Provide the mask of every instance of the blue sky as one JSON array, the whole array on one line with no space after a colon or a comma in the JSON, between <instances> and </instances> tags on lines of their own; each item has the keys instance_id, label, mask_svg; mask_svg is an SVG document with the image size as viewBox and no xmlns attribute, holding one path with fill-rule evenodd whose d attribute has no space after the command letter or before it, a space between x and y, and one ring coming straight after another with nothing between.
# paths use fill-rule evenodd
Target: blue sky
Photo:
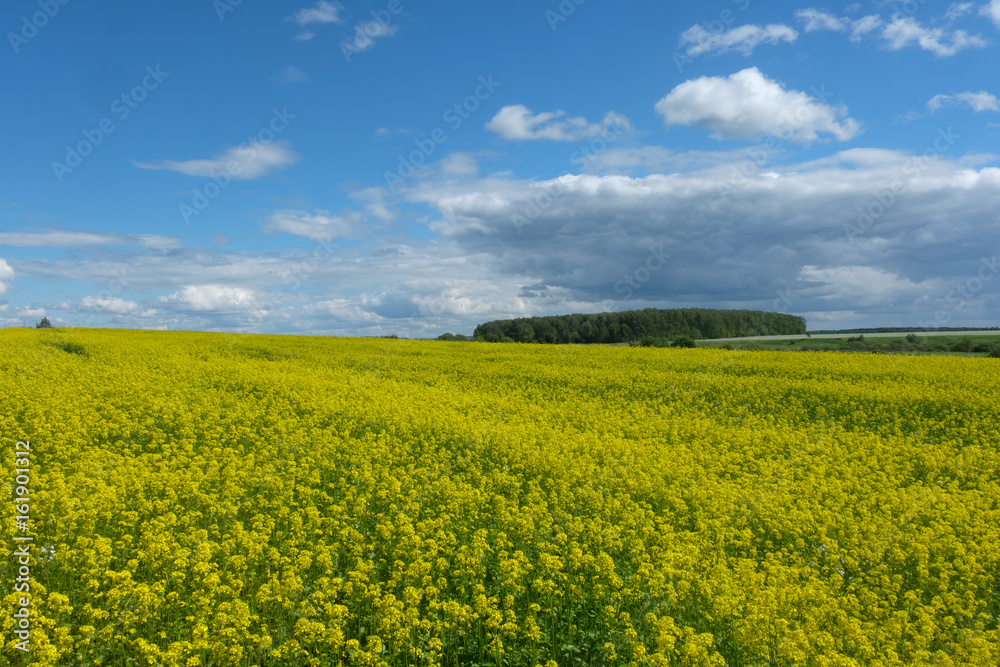
<instances>
[{"instance_id":1,"label":"blue sky","mask_svg":"<svg viewBox=\"0 0 1000 667\"><path fill-rule=\"evenodd\" d=\"M1000 170L996 153L1000 127L1000 1L815 4L742 0L693 3L558 1L448 4L405 0L332 3L185 0L147 3L14 0L0 22L0 113L5 122L0 167L0 326L30 326L46 315L57 325L312 334L434 336L447 331L469 333L484 320L535 315L688 306L774 310L805 316L813 329L864 326L995 326L1000 282Z\"/></svg>"}]
</instances>

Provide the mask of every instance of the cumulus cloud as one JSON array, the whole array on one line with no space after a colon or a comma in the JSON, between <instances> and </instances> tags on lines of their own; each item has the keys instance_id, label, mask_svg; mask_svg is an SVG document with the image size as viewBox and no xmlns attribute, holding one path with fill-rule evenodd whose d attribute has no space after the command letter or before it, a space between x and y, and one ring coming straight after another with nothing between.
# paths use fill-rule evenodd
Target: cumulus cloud
<instances>
[{"instance_id":1,"label":"cumulus cloud","mask_svg":"<svg viewBox=\"0 0 1000 667\"><path fill-rule=\"evenodd\" d=\"M721 32L712 32L700 25L694 25L681 35L680 48L687 47L687 56L696 57L707 53L720 54L734 51L748 57L758 45L765 44L774 45L782 41L794 43L798 37L798 33L787 25L779 24L771 24L766 26L746 25Z\"/></svg>"},{"instance_id":2,"label":"cumulus cloud","mask_svg":"<svg viewBox=\"0 0 1000 667\"><path fill-rule=\"evenodd\" d=\"M526 105L506 105L485 125L486 129L508 141L534 140L575 141L594 138L613 128L619 131L631 129L631 123L626 117L613 111L606 114L600 123L592 123L583 117L566 117L565 111L546 112L535 114Z\"/></svg>"},{"instance_id":3,"label":"cumulus cloud","mask_svg":"<svg viewBox=\"0 0 1000 667\"><path fill-rule=\"evenodd\" d=\"M829 106L803 92L786 90L778 83L766 77L754 66L727 77L703 77L680 84L657 103L656 110L663 118L666 125L683 125L708 129L716 139L745 139L763 135L777 137L798 143L808 143L827 135L844 142L861 133L860 122L848 117L846 108Z\"/></svg>"},{"instance_id":4,"label":"cumulus cloud","mask_svg":"<svg viewBox=\"0 0 1000 667\"><path fill-rule=\"evenodd\" d=\"M211 178L221 174L228 174L233 180L254 180L277 170L285 168L297 162L299 158L286 141L270 141L231 147L210 159L180 161L166 160L156 163L141 163L133 161L133 165L142 169L174 171L185 175Z\"/></svg>"},{"instance_id":5,"label":"cumulus cloud","mask_svg":"<svg viewBox=\"0 0 1000 667\"><path fill-rule=\"evenodd\" d=\"M955 30L950 32L942 28L927 28L923 26L914 18L896 16L884 29L882 35L887 45L890 50L899 50L912 45L917 45L924 50L931 52L940 57L950 57L963 50L974 48L982 48L988 45L988 41L977 35L971 35L962 30Z\"/></svg>"},{"instance_id":6,"label":"cumulus cloud","mask_svg":"<svg viewBox=\"0 0 1000 667\"><path fill-rule=\"evenodd\" d=\"M316 241L329 242L336 238L349 234L353 225L359 224L361 216L357 214L345 216L334 216L325 211L319 211L315 214L297 210L284 210L274 212L263 228L264 233L283 233L301 236Z\"/></svg>"},{"instance_id":7,"label":"cumulus cloud","mask_svg":"<svg viewBox=\"0 0 1000 667\"><path fill-rule=\"evenodd\" d=\"M681 153L638 149L609 161L606 168L660 170L639 176L626 173L569 175L553 180L517 180L503 175L457 178L441 175L403 188L397 196L431 226L433 241L401 236L343 245L333 258L315 260L312 247L250 252L198 247L158 258L136 255L119 260L127 265L129 298L157 311L101 312L100 317L174 328L244 331L260 312L260 330L290 333L433 336L448 331L471 334L477 323L501 317L659 307L706 306L773 310L780 290L780 308L834 328L897 324L916 326L944 309L953 318L941 326L975 325L995 317L996 280L956 312L948 299L951 290L974 277L1000 244L995 212L1000 209L1000 169L989 166L996 157L930 158L891 150L851 149L821 159L761 166L745 151ZM68 255L53 259L18 260L17 274L108 284L107 258ZM338 216L310 209L289 217L300 222Z\"/></svg>"},{"instance_id":8,"label":"cumulus cloud","mask_svg":"<svg viewBox=\"0 0 1000 667\"><path fill-rule=\"evenodd\" d=\"M981 249L1000 246L1000 232L993 223L1000 200L1000 168L975 168L940 158L932 159L889 150L853 149L819 160L744 173L748 158L684 172L634 177L622 175L570 175L542 182L489 178L470 183L415 189L410 196L441 211L440 221L432 225L444 244L453 244L467 254L488 258L477 262L480 271L503 285L519 278L518 294L529 312L573 312L568 304L588 303L591 312L604 308L608 300L625 309L668 303L672 305L729 304L733 307L771 308L778 290L793 294L794 312L851 312L852 321L885 322L887 317L916 324L947 305L948 284L979 270ZM628 285L650 258L671 255L636 287ZM988 239L971 242L986 228ZM898 183L897 196L885 194ZM546 289L523 289L526 284Z\"/></svg>"},{"instance_id":9,"label":"cumulus cloud","mask_svg":"<svg viewBox=\"0 0 1000 667\"><path fill-rule=\"evenodd\" d=\"M927 107L931 112L935 112L945 107L956 105L969 108L976 112L992 111L996 112L1000 111L1000 101L993 95L985 91L966 92L953 95L945 94L936 95L927 103Z\"/></svg>"},{"instance_id":10,"label":"cumulus cloud","mask_svg":"<svg viewBox=\"0 0 1000 667\"><path fill-rule=\"evenodd\" d=\"M12 268L4 259L0 258L0 298L7 292L7 283L14 278L15 274Z\"/></svg>"}]
</instances>

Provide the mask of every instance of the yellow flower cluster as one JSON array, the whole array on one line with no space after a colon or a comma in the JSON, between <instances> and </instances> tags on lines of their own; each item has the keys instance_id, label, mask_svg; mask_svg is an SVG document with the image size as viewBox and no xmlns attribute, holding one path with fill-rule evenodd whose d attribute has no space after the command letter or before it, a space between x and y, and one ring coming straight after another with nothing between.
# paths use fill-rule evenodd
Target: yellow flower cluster
<instances>
[{"instance_id":1,"label":"yellow flower cluster","mask_svg":"<svg viewBox=\"0 0 1000 667\"><path fill-rule=\"evenodd\" d=\"M38 665L267 665L758 666L982 666L1000 664L1000 410L1000 362L988 359L525 345L251 336L200 333L9 329L0 331L0 431L8 444L30 438L32 453L31 657ZM0 610L4 641L0 667L22 663L13 640L15 594L8 594ZM15 509L9 501L0 515L0 540L13 545ZM17 559L0 558L0 580L13 581ZM14 480L13 457L3 457L3 479Z\"/></svg>"}]
</instances>

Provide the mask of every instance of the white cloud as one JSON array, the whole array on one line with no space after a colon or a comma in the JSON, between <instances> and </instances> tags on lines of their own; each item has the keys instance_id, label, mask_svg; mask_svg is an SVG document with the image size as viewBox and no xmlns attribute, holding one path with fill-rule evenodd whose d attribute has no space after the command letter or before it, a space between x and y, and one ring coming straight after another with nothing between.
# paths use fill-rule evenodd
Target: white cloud
<instances>
[{"instance_id":1,"label":"white cloud","mask_svg":"<svg viewBox=\"0 0 1000 667\"><path fill-rule=\"evenodd\" d=\"M281 70L279 74L279 79L285 83L304 83L309 81L310 77L303 71L291 65L288 65Z\"/></svg>"},{"instance_id":2,"label":"white cloud","mask_svg":"<svg viewBox=\"0 0 1000 667\"><path fill-rule=\"evenodd\" d=\"M478 173L479 165L475 155L468 153L453 153L441 160L441 169L444 174L451 176L473 176Z\"/></svg>"},{"instance_id":3,"label":"white cloud","mask_svg":"<svg viewBox=\"0 0 1000 667\"><path fill-rule=\"evenodd\" d=\"M267 233L283 233L301 236L317 241L329 242L336 238L349 234L352 228L352 223L356 225L360 218L359 213L348 216L333 216L325 211L319 211L313 215L304 211L292 210L275 211L263 229Z\"/></svg>"},{"instance_id":4,"label":"white cloud","mask_svg":"<svg viewBox=\"0 0 1000 667\"><path fill-rule=\"evenodd\" d=\"M928 279L918 282L901 277L895 273L870 266L831 266L825 267L803 266L798 277L806 285L802 288L808 291L809 295L821 301L834 301L853 304L860 308L872 308L884 304L903 300L911 302L918 300L925 295L936 292L946 292L946 283L940 280Z\"/></svg>"},{"instance_id":5,"label":"white cloud","mask_svg":"<svg viewBox=\"0 0 1000 667\"><path fill-rule=\"evenodd\" d=\"M159 298L159 302L166 307L176 307L198 311L245 311L254 307L258 300L254 292L245 288L220 285L198 285L196 286L186 286L181 290L171 295Z\"/></svg>"},{"instance_id":6,"label":"white cloud","mask_svg":"<svg viewBox=\"0 0 1000 667\"><path fill-rule=\"evenodd\" d=\"M850 23L850 19L843 17L838 17L830 13L812 8L807 8L795 11L795 16L804 23L804 30L807 32L812 32L820 30L837 31L844 31Z\"/></svg>"},{"instance_id":7,"label":"white cloud","mask_svg":"<svg viewBox=\"0 0 1000 667\"><path fill-rule=\"evenodd\" d=\"M656 104L656 111L662 115L666 124L692 126L709 130L715 139L746 139L761 135L774 136L798 143L812 142L827 134L840 141L846 141L858 135L861 130L859 122L847 116L846 108L829 106L803 92L785 90L780 84L766 77L754 66L727 77L703 77L680 84Z\"/></svg>"},{"instance_id":8,"label":"white cloud","mask_svg":"<svg viewBox=\"0 0 1000 667\"><path fill-rule=\"evenodd\" d=\"M981 14L990 18L999 29L1000 27L1000 0L990 0L990 4L982 6Z\"/></svg>"},{"instance_id":9,"label":"white cloud","mask_svg":"<svg viewBox=\"0 0 1000 667\"><path fill-rule=\"evenodd\" d=\"M847 17L839 17L828 12L810 8L795 11L796 17L805 24L803 29L807 32L813 32L822 30L840 32L850 31L850 40L856 42L863 36L879 28L882 24L881 18L876 15L869 15L857 20L853 20Z\"/></svg>"},{"instance_id":10,"label":"white cloud","mask_svg":"<svg viewBox=\"0 0 1000 667\"><path fill-rule=\"evenodd\" d=\"M309 41L313 39L316 35L316 33L310 30L306 30L297 34L294 39L297 41Z\"/></svg>"},{"instance_id":11,"label":"white cloud","mask_svg":"<svg viewBox=\"0 0 1000 667\"><path fill-rule=\"evenodd\" d=\"M586 174L549 180L515 180L507 176L453 178L439 172L419 183L411 181L396 195L415 220L425 221L436 234L426 241L406 237L406 226L337 248L331 256L314 256L314 246L299 239L270 237L267 250L247 251L201 246L158 257L137 253L112 259L127 266L129 296L143 308L120 315L102 312L100 324L127 320L130 326L241 331L262 311L260 330L303 334L435 336L444 331L471 334L476 324L498 317L685 306L772 309L778 289L793 299L786 312L831 317L830 328L883 325L888 322L914 326L947 309L955 326L991 317L986 301L953 312L948 293L973 276L1000 245L1000 229L994 224L1000 205L1000 170L987 166L996 156L977 159L946 153L935 159L890 150L852 149L803 164L786 156L758 169L746 150L677 153L629 144L630 152L607 151L609 175ZM109 258L68 252L53 258L18 259L15 281L28 274L40 281L70 280L89 285L107 285ZM626 298L623 276L633 275L660 246L673 257ZM876 219L852 245L844 227L858 224L859 206L875 212ZM875 196L898 181L901 193L885 208ZM338 217L309 208L297 220ZM528 217L524 227L515 226L513 215Z\"/></svg>"},{"instance_id":12,"label":"white cloud","mask_svg":"<svg viewBox=\"0 0 1000 667\"><path fill-rule=\"evenodd\" d=\"M973 48L983 48L989 44L985 39L977 35L970 35L962 30L956 30L950 33L942 28L926 28L913 18L897 16L886 26L882 34L890 50L899 50L915 44L924 50L931 52L941 57L953 56L961 50Z\"/></svg>"},{"instance_id":13,"label":"white cloud","mask_svg":"<svg viewBox=\"0 0 1000 667\"><path fill-rule=\"evenodd\" d=\"M612 128L623 130L631 129L631 123L626 117L615 112L608 112L601 123L591 123L584 117L565 118L565 111L546 112L535 114L527 107L519 104L505 106L485 125L486 129L508 141L533 140L576 141L593 138Z\"/></svg>"},{"instance_id":14,"label":"white cloud","mask_svg":"<svg viewBox=\"0 0 1000 667\"><path fill-rule=\"evenodd\" d=\"M914 45L941 57L949 57L965 49L984 48L989 42L979 35L971 35L963 30L952 30L944 28L927 28L914 18L895 15L887 24L877 15L871 15L855 20L813 8L796 10L796 17L805 24L803 29L807 32L823 30L842 32L849 32L851 41L857 42L864 36L881 29L881 36L889 50L899 50ZM972 3L957 3L951 5L945 17L949 23L967 14L972 9ZM1000 15L1000 0L992 0L998 7L998 15Z\"/></svg>"},{"instance_id":15,"label":"white cloud","mask_svg":"<svg viewBox=\"0 0 1000 667\"><path fill-rule=\"evenodd\" d=\"M721 54L733 51L749 56L757 46L764 43L774 45L781 41L794 43L798 37L798 33L788 26L780 24L773 24L762 27L757 25L744 25L721 33L711 32L700 25L694 25L681 35L680 48L687 46L687 55L693 57L707 53Z\"/></svg>"},{"instance_id":16,"label":"white cloud","mask_svg":"<svg viewBox=\"0 0 1000 667\"><path fill-rule=\"evenodd\" d=\"M966 15L971 12L975 4L971 2L966 2L964 3L954 3L947 9L946 17L949 21L954 20Z\"/></svg>"},{"instance_id":17,"label":"white cloud","mask_svg":"<svg viewBox=\"0 0 1000 667\"><path fill-rule=\"evenodd\" d=\"M75 247L99 245L127 245L162 250L172 249L181 247L180 241L176 238L153 235L130 235L84 232L68 230L49 229L41 233L17 232L0 232L0 245L27 247Z\"/></svg>"},{"instance_id":18,"label":"white cloud","mask_svg":"<svg viewBox=\"0 0 1000 667\"><path fill-rule=\"evenodd\" d=\"M0 296L2 296L6 293L7 287L6 283L13 279L15 275L13 269L4 259L0 258Z\"/></svg>"},{"instance_id":19,"label":"white cloud","mask_svg":"<svg viewBox=\"0 0 1000 667\"><path fill-rule=\"evenodd\" d=\"M966 92L953 95L941 94L935 96L927 103L927 107L931 112L935 112L945 107L957 104L971 109L975 112L993 111L1000 112L1000 101L993 95L985 91Z\"/></svg>"},{"instance_id":20,"label":"white cloud","mask_svg":"<svg viewBox=\"0 0 1000 667\"><path fill-rule=\"evenodd\" d=\"M393 35L399 30L398 26L376 20L370 20L359 23L356 27L353 38L345 39L341 42L341 48L344 53L353 53L366 51L373 47L377 39Z\"/></svg>"},{"instance_id":21,"label":"white cloud","mask_svg":"<svg viewBox=\"0 0 1000 667\"><path fill-rule=\"evenodd\" d=\"M125 314L134 312L138 310L140 306L134 302L115 297L103 296L86 296L81 299L80 306L84 309L100 312L119 314Z\"/></svg>"},{"instance_id":22,"label":"white cloud","mask_svg":"<svg viewBox=\"0 0 1000 667\"><path fill-rule=\"evenodd\" d=\"M870 15L851 22L851 34L850 39L855 42L860 41L861 37L875 31L883 25L882 19L876 15Z\"/></svg>"},{"instance_id":23,"label":"white cloud","mask_svg":"<svg viewBox=\"0 0 1000 667\"><path fill-rule=\"evenodd\" d=\"M137 168L156 170L169 170L191 176L211 178L220 174L227 174L234 180L254 180L277 170L282 169L298 161L299 157L284 140L249 144L229 148L210 159L180 161L168 160L157 163L147 163L131 162Z\"/></svg>"},{"instance_id":24,"label":"white cloud","mask_svg":"<svg viewBox=\"0 0 1000 667\"><path fill-rule=\"evenodd\" d=\"M341 23L342 21L339 14L340 7L325 1L317 2L316 7L302 9L295 13L290 19L295 21L298 25L303 26L313 23Z\"/></svg>"}]
</instances>

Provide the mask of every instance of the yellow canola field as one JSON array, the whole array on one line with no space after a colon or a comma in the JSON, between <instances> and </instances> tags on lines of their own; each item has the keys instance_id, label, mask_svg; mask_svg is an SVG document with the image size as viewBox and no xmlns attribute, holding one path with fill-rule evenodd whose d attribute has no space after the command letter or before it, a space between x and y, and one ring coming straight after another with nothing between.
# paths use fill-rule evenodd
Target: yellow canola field
<instances>
[{"instance_id":1,"label":"yellow canola field","mask_svg":"<svg viewBox=\"0 0 1000 667\"><path fill-rule=\"evenodd\" d=\"M1 557L3 643L0 665L420 665L867 666L1000 664L999 359L488 344L123 331L6 329L0 332L0 482L9 486L0 535L9 553L17 535L32 536L30 654L15 649L17 558ZM15 441L31 440L30 529L17 532L14 503Z\"/></svg>"}]
</instances>

